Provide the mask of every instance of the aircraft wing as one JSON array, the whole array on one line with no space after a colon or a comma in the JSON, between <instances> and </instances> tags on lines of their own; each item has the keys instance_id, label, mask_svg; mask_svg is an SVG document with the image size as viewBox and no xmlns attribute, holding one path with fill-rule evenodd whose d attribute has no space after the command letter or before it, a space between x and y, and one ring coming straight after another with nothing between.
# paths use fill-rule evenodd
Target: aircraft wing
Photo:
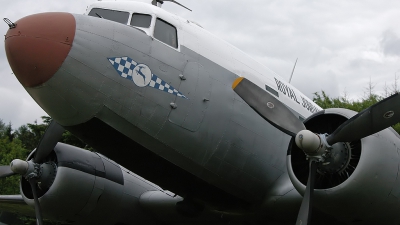
<instances>
[{"instance_id":1,"label":"aircraft wing","mask_svg":"<svg viewBox=\"0 0 400 225\"><path fill-rule=\"evenodd\" d=\"M4 211L14 213L20 214L28 216L35 216L35 213L34 208L31 207L26 204L21 195L0 195L0 211Z\"/></svg>"}]
</instances>

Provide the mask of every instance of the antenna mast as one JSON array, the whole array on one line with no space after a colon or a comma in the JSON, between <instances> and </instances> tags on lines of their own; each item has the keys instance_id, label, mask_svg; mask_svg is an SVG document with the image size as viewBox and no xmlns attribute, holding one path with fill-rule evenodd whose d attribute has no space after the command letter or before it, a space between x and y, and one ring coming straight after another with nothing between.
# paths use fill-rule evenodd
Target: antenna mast
<instances>
[{"instance_id":1,"label":"antenna mast","mask_svg":"<svg viewBox=\"0 0 400 225\"><path fill-rule=\"evenodd\" d=\"M165 1L169 1L174 3L190 11L192 11L192 10L186 7L178 2L174 0L152 0L152 4L156 6L161 8L162 5Z\"/></svg>"},{"instance_id":2,"label":"antenna mast","mask_svg":"<svg viewBox=\"0 0 400 225\"><path fill-rule=\"evenodd\" d=\"M294 72L298 59L299 58L297 58L294 65L291 75L289 81L290 84L294 73Z\"/></svg>"}]
</instances>

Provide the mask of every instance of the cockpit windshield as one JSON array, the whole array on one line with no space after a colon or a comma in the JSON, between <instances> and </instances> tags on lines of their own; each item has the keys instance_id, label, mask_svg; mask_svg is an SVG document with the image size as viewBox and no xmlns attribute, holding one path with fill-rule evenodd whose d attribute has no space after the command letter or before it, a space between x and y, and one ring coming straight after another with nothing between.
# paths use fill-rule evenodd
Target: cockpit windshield
<instances>
[{"instance_id":1,"label":"cockpit windshield","mask_svg":"<svg viewBox=\"0 0 400 225\"><path fill-rule=\"evenodd\" d=\"M154 37L162 42L166 43L166 44L176 48L178 47L177 36L177 31L175 27L171 24L159 18L157 18L154 31Z\"/></svg>"},{"instance_id":2,"label":"cockpit windshield","mask_svg":"<svg viewBox=\"0 0 400 225\"><path fill-rule=\"evenodd\" d=\"M152 19L151 15L135 13L133 13L132 16L130 24L132 26L145 28L149 28L151 24L151 19Z\"/></svg>"},{"instance_id":3,"label":"cockpit windshield","mask_svg":"<svg viewBox=\"0 0 400 225\"><path fill-rule=\"evenodd\" d=\"M113 10L97 8L93 8L88 15L90 16L103 18L109 20L124 24L127 24L129 16L129 13L127 12Z\"/></svg>"},{"instance_id":4,"label":"cockpit windshield","mask_svg":"<svg viewBox=\"0 0 400 225\"><path fill-rule=\"evenodd\" d=\"M131 14L129 12L100 8L92 8L88 15L90 16L97 17L117 22L122 24L129 25L146 34L149 36L152 36L156 39L174 48L178 48L178 35L176 27L167 21L160 18L155 17L154 25L152 25L153 16L149 14L146 14L134 12Z\"/></svg>"}]
</instances>

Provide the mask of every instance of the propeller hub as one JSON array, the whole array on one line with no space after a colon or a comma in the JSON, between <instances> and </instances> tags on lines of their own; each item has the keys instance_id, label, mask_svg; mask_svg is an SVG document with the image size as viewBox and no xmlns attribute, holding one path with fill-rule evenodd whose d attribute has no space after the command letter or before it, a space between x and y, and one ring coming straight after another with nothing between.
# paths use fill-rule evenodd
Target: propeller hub
<instances>
[{"instance_id":1,"label":"propeller hub","mask_svg":"<svg viewBox=\"0 0 400 225\"><path fill-rule=\"evenodd\" d=\"M33 162L32 160L28 161L24 161L19 159L15 159L11 162L10 167L11 169L14 173L19 174L23 176L28 180L33 178L36 179L40 178L42 173L41 165Z\"/></svg>"},{"instance_id":2,"label":"propeller hub","mask_svg":"<svg viewBox=\"0 0 400 225\"><path fill-rule=\"evenodd\" d=\"M57 171L57 167L56 163L52 161L48 161L48 157L53 150L64 131L64 128L52 120L37 147L34 158L28 161L24 161L19 159L15 159L11 162L10 166L0 166L0 178L11 176L17 174L19 174L23 176L29 184L31 188L33 197L35 204L35 212L38 225L42 225L43 224L40 206L40 203L38 199L37 186L38 186L43 190L50 188L54 181L56 176ZM24 190L22 183L21 185L21 190Z\"/></svg>"},{"instance_id":3,"label":"propeller hub","mask_svg":"<svg viewBox=\"0 0 400 225\"><path fill-rule=\"evenodd\" d=\"M322 142L320 136L308 130L303 130L299 132L298 133L295 138L296 145L301 149L302 149L307 156L315 156L320 155L321 149L323 147Z\"/></svg>"},{"instance_id":4,"label":"propeller hub","mask_svg":"<svg viewBox=\"0 0 400 225\"><path fill-rule=\"evenodd\" d=\"M10 166L12 171L17 174L24 175L27 173L29 167L28 162L19 159L15 159L11 162Z\"/></svg>"}]
</instances>

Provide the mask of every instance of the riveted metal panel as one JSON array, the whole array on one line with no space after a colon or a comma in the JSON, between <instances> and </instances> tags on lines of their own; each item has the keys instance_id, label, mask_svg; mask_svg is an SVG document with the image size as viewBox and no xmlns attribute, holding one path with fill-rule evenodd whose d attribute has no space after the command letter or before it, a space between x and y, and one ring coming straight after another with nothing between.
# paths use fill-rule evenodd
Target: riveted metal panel
<instances>
[{"instance_id":1,"label":"riveted metal panel","mask_svg":"<svg viewBox=\"0 0 400 225\"><path fill-rule=\"evenodd\" d=\"M207 108L209 103L211 91L211 82L210 77L208 73L203 66L196 62L188 62L185 67L183 74L184 78L181 82L179 89L181 93L185 95L188 99L182 98L176 98L175 103L178 107L172 110L169 117L169 121L173 123L191 131L196 131L198 130L203 119Z\"/></svg>"}]
</instances>

